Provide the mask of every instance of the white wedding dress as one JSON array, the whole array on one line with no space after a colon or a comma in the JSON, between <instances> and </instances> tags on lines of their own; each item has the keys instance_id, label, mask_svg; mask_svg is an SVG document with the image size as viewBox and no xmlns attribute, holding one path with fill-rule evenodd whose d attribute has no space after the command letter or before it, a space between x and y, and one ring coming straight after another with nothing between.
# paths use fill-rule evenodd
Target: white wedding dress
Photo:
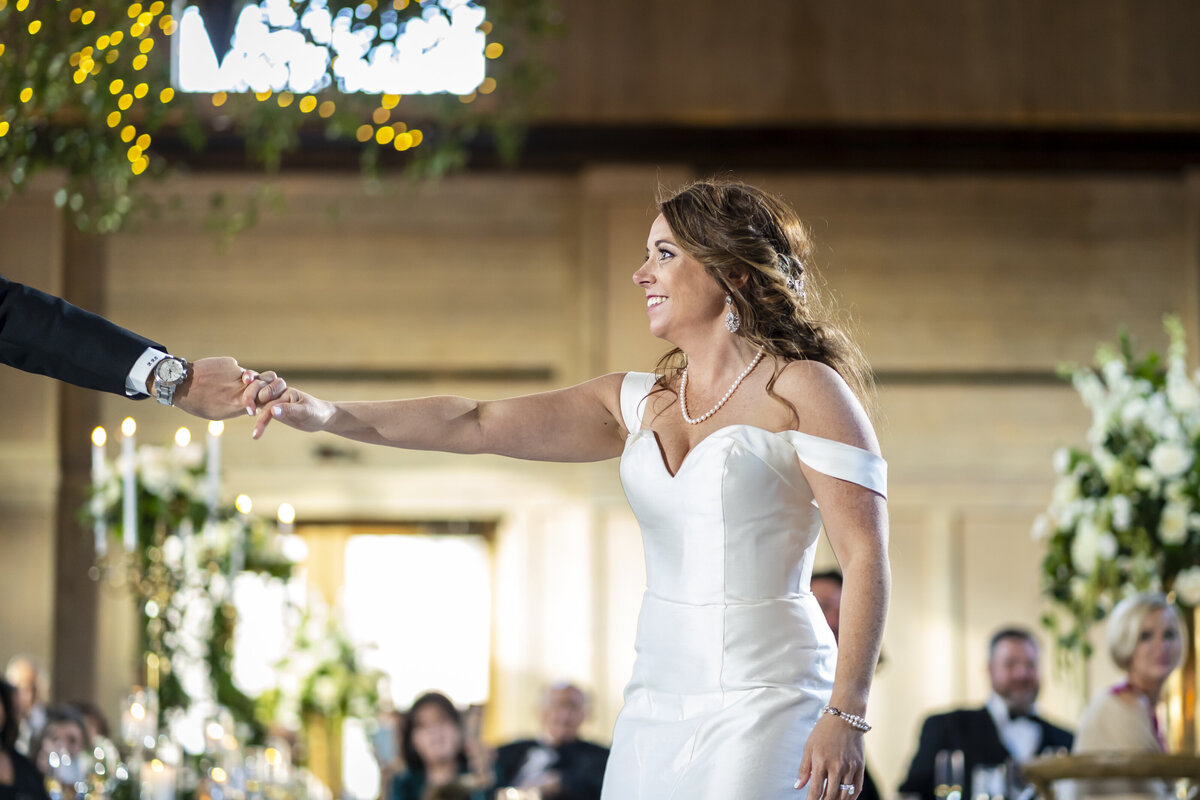
<instances>
[{"instance_id":1,"label":"white wedding dress","mask_svg":"<svg viewBox=\"0 0 1200 800\"><path fill-rule=\"evenodd\" d=\"M655 433L641 426L645 398L653 386L654 375L630 372L622 386L621 407L629 434L621 460L620 477L644 539L647 585L638 624L635 665L615 727L602 800L790 800L805 796L793 788L806 740L830 695L836 662L836 642L808 585L821 519L800 464L885 494L886 463L875 454L846 444L793 431L776 433L749 425L730 425L714 432L693 447L672 477L666 468Z\"/></svg>"}]
</instances>

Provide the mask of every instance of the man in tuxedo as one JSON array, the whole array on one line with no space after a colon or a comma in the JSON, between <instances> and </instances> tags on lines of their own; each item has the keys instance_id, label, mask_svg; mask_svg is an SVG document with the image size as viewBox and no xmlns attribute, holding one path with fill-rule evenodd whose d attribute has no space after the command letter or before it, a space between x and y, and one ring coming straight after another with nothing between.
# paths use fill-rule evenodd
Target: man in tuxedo
<instances>
[{"instance_id":1,"label":"man in tuxedo","mask_svg":"<svg viewBox=\"0 0 1200 800\"><path fill-rule=\"evenodd\" d=\"M990 639L988 669L993 691L984 708L960 709L928 717L923 724L918 747L907 776L898 791L903 794L918 794L925 800L935 800L934 762L938 752L960 750L963 754L963 793L969 793L973 767L1000 765L1010 761L1019 766L1041 753L1071 747L1073 737L1070 732L1053 725L1038 716L1034 705L1040 688L1037 645L1030 631L1018 628L1003 628Z\"/></svg>"},{"instance_id":2,"label":"man in tuxedo","mask_svg":"<svg viewBox=\"0 0 1200 800\"><path fill-rule=\"evenodd\" d=\"M137 399L155 395L162 404L175 406L188 413L206 419L222 419L257 411L257 405L278 397L287 385L272 372L259 374L241 369L232 357L203 358L191 363L167 353L167 348L45 292L11 281L0 274L0 363L86 388L114 393Z\"/></svg>"},{"instance_id":3,"label":"man in tuxedo","mask_svg":"<svg viewBox=\"0 0 1200 800\"><path fill-rule=\"evenodd\" d=\"M556 684L548 689L544 697L541 719L544 734L538 739L528 739L501 746L497 749L495 767L498 787L538 788L545 800L598 800L609 752L607 748L578 738L579 729L586 717L588 700L584 692L572 684Z\"/></svg>"}]
</instances>

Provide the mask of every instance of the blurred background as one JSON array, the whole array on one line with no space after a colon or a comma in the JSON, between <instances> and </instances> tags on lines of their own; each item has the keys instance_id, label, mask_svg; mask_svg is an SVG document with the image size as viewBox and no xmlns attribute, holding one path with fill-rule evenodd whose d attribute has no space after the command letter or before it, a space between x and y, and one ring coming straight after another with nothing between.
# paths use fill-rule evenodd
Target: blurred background
<instances>
[{"instance_id":1,"label":"blurred background","mask_svg":"<svg viewBox=\"0 0 1200 800\"><path fill-rule=\"evenodd\" d=\"M490 32L506 51L489 62L495 91L454 95L451 110L399 99L360 143L370 110L339 139L301 125L272 170L245 153L264 128L214 102L220 90L181 97L209 139L193 150L179 121L165 118L146 151L151 164L134 205L153 209L80 226L64 188L77 167L30 169L0 210L0 274L71 299L190 358L227 354L323 397L366 399L444 393L490 398L560 387L609 371L650 370L665 346L648 334L641 295L629 278L641 261L657 188L726 173L784 196L810 225L818 243L816 268L852 324L878 376L877 428L889 465L893 599L869 715L868 759L885 796L904 776L921 719L929 710L984 702L988 636L1003 624L1040 628L1043 544L1030 531L1050 500L1055 449L1083 442L1090 416L1057 367L1086 361L1123 326L1144 347L1164 351L1163 314L1176 314L1194 351L1200 326L1200 6L1190 0L916 1L694 0L559 2ZM269 520L284 502L294 508L300 577L335 610L371 665L388 673L396 707L435 687L462 704L485 704L483 737L496 741L536 728L540 691L550 680L571 679L593 694L587 737L607 742L633 660L634 628L644 577L639 534L611 463L561 465L395 451L272 427L263 441L251 441L249 420L230 420L221 436L221 502L244 492ZM112 459L122 418L136 417L138 442L169 446L181 424L200 442L207 429L170 408L94 394L9 369L0 371L0 660L30 652L46 664L56 698L90 697L116 719L130 685L145 681L129 585L93 567L92 529L78 515L89 493L93 427L108 429ZM1073 672L1056 671L1052 637L1042 632L1042 713L1069 726L1090 691L1112 678L1105 658ZM376 132L404 117L436 150L442 125L465 131L445 164L418 171ZM9 0L6 34L25 30L34 10ZM273 96L252 113L301 116ZM527 72L503 73L505 60L528 59ZM120 124L87 134L98 141L120 135ZM508 115L512 130L476 122Z\"/></svg>"}]
</instances>

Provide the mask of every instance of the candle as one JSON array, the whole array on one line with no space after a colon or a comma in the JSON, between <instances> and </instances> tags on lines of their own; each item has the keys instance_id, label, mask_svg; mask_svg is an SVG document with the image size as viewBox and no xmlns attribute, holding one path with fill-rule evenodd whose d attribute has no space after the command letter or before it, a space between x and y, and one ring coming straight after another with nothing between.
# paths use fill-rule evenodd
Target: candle
<instances>
[{"instance_id":1,"label":"candle","mask_svg":"<svg viewBox=\"0 0 1200 800\"><path fill-rule=\"evenodd\" d=\"M235 507L239 514L238 519L240 524L235 528L231 554L231 590L232 582L243 569L244 565L244 540L249 524L249 515L253 507L251 498L245 494L239 494L235 500Z\"/></svg>"},{"instance_id":2,"label":"candle","mask_svg":"<svg viewBox=\"0 0 1200 800\"><path fill-rule=\"evenodd\" d=\"M283 503L278 507L277 518L279 523L278 532L283 535L291 534L294 528L295 514L295 510L293 506L287 503Z\"/></svg>"},{"instance_id":3,"label":"candle","mask_svg":"<svg viewBox=\"0 0 1200 800\"><path fill-rule=\"evenodd\" d=\"M136 477L136 458L134 442L136 423L132 418L126 418L123 422L121 428L124 437L122 443L123 505L123 539L126 552L131 553L135 551L137 546L137 500Z\"/></svg>"},{"instance_id":4,"label":"candle","mask_svg":"<svg viewBox=\"0 0 1200 800\"><path fill-rule=\"evenodd\" d=\"M176 787L174 766L155 758L143 766L141 775L142 787L141 797L145 800L174 800Z\"/></svg>"},{"instance_id":5,"label":"candle","mask_svg":"<svg viewBox=\"0 0 1200 800\"><path fill-rule=\"evenodd\" d=\"M103 488L106 477L105 449L106 439L106 430L102 427L96 427L92 434L92 472L93 494L91 501L91 509L94 521L95 558L100 559L105 558L107 546L107 532L104 508Z\"/></svg>"},{"instance_id":6,"label":"candle","mask_svg":"<svg viewBox=\"0 0 1200 800\"><path fill-rule=\"evenodd\" d=\"M206 453L207 481L207 496L209 516L215 517L219 496L220 479L219 475L220 467L220 437L223 433L224 425L222 421L211 421L208 426L208 432Z\"/></svg>"}]
</instances>

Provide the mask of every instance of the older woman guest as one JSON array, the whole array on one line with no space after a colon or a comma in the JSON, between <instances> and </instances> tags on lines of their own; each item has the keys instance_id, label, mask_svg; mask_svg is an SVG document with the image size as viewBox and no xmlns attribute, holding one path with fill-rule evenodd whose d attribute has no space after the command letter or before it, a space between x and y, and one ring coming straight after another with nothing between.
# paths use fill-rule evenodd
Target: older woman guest
<instances>
[{"instance_id":1,"label":"older woman guest","mask_svg":"<svg viewBox=\"0 0 1200 800\"><path fill-rule=\"evenodd\" d=\"M1112 610L1107 630L1109 652L1116 665L1127 673L1124 680L1097 695L1085 709L1076 735L1073 753L1108 751L1147 752L1164 752L1166 748L1155 709L1164 683L1181 662L1185 636L1179 613L1163 594L1145 593L1124 599Z\"/></svg>"},{"instance_id":2,"label":"older woman guest","mask_svg":"<svg viewBox=\"0 0 1200 800\"><path fill-rule=\"evenodd\" d=\"M0 679L0 800L16 800L21 797L30 800L45 800L47 795L42 778L31 761L16 751L15 744L17 739L19 722L14 687Z\"/></svg>"}]
</instances>

